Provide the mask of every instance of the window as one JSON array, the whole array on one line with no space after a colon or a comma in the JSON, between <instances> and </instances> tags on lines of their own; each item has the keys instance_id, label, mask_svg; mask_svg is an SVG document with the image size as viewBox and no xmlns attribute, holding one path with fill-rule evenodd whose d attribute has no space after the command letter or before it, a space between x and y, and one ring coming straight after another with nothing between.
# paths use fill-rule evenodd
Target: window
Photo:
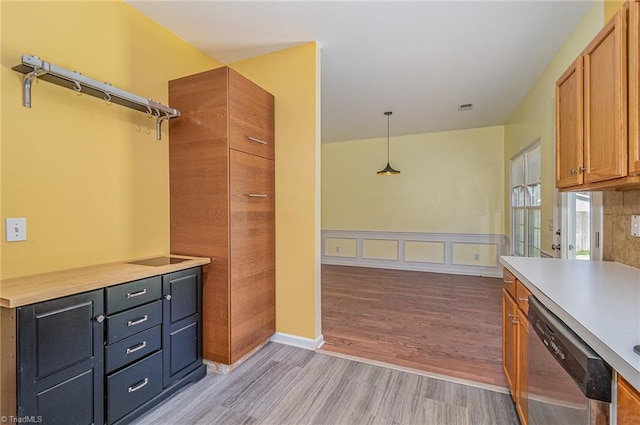
<instances>
[{"instance_id":1,"label":"window","mask_svg":"<svg viewBox=\"0 0 640 425\"><path fill-rule=\"evenodd\" d=\"M540 209L541 201L540 166L540 145L538 141L510 160L511 188L511 199L512 245L513 255L519 256L540 257L541 253L541 213Z\"/></svg>"}]
</instances>

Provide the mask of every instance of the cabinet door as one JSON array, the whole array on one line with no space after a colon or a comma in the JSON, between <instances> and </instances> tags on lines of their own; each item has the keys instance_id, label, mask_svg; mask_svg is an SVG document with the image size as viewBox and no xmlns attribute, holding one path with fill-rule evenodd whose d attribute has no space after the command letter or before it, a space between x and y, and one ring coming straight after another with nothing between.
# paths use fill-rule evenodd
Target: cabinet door
<instances>
[{"instance_id":1,"label":"cabinet door","mask_svg":"<svg viewBox=\"0 0 640 425\"><path fill-rule=\"evenodd\" d=\"M564 73L556 83L556 187L561 188L575 186L583 183L583 176L580 172L583 163L583 59L580 55Z\"/></svg>"},{"instance_id":2,"label":"cabinet door","mask_svg":"<svg viewBox=\"0 0 640 425\"><path fill-rule=\"evenodd\" d=\"M617 396L617 425L637 425L640 421L640 393L633 388L632 386L619 376L618 375Z\"/></svg>"},{"instance_id":3,"label":"cabinet door","mask_svg":"<svg viewBox=\"0 0 640 425\"><path fill-rule=\"evenodd\" d=\"M163 276L163 344L164 356L163 360L164 378L164 388L172 383L188 374L202 364L202 327L201 323L202 309L202 273L200 267L173 273Z\"/></svg>"},{"instance_id":4,"label":"cabinet door","mask_svg":"<svg viewBox=\"0 0 640 425\"><path fill-rule=\"evenodd\" d=\"M528 421L528 385L529 381L528 377L529 351L528 347L529 343L529 323L526 316L522 311L518 311L517 338L517 357L516 402L516 408L520 418L521 425L527 425Z\"/></svg>"},{"instance_id":5,"label":"cabinet door","mask_svg":"<svg viewBox=\"0 0 640 425\"><path fill-rule=\"evenodd\" d=\"M275 331L275 234L274 163L270 160L236 151L230 152L231 183L230 205L231 213L231 294L230 298L231 324L231 362L236 361L267 340Z\"/></svg>"},{"instance_id":6,"label":"cabinet door","mask_svg":"<svg viewBox=\"0 0 640 425\"><path fill-rule=\"evenodd\" d=\"M507 291L503 290L503 304L502 302L503 314L503 368L512 397L516 402L516 354L516 340L517 332L516 321L517 306L515 302L510 296Z\"/></svg>"},{"instance_id":7,"label":"cabinet door","mask_svg":"<svg viewBox=\"0 0 640 425\"><path fill-rule=\"evenodd\" d=\"M627 176L627 103L626 12L623 7L599 33L585 49L584 56L584 159L585 172L584 182L589 183Z\"/></svg>"},{"instance_id":8,"label":"cabinet door","mask_svg":"<svg viewBox=\"0 0 640 425\"><path fill-rule=\"evenodd\" d=\"M628 90L629 112L629 174L640 174L640 0L629 2L629 32L628 47L629 57Z\"/></svg>"},{"instance_id":9,"label":"cabinet door","mask_svg":"<svg viewBox=\"0 0 640 425\"><path fill-rule=\"evenodd\" d=\"M274 160L274 97L269 93L233 70L229 69L229 146L234 149Z\"/></svg>"},{"instance_id":10,"label":"cabinet door","mask_svg":"<svg viewBox=\"0 0 640 425\"><path fill-rule=\"evenodd\" d=\"M103 330L104 308L103 291L99 290L18 308L18 344L19 358L18 417L32 416L41 417L44 424L102 424L104 415L103 392L103 347L104 343Z\"/></svg>"}]
</instances>

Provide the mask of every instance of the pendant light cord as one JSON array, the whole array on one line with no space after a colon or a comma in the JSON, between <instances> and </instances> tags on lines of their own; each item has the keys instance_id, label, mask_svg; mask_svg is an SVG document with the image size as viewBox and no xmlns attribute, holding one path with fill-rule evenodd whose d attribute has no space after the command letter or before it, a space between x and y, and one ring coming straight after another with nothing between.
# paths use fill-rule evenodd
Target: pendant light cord
<instances>
[{"instance_id":1,"label":"pendant light cord","mask_svg":"<svg viewBox=\"0 0 640 425\"><path fill-rule=\"evenodd\" d=\"M387 116L387 161L389 164L390 158L390 117L392 114L391 110L383 113Z\"/></svg>"}]
</instances>

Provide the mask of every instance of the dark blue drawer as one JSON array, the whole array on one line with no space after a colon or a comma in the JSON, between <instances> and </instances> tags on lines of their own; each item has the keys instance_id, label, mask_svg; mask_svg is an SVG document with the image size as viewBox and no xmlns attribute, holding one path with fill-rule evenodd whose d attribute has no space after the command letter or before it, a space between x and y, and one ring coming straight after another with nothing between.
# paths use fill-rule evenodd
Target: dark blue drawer
<instances>
[{"instance_id":1,"label":"dark blue drawer","mask_svg":"<svg viewBox=\"0 0 640 425\"><path fill-rule=\"evenodd\" d=\"M162 291L162 276L155 276L148 278L106 288L106 311L108 315L134 307L139 306L160 298Z\"/></svg>"},{"instance_id":2,"label":"dark blue drawer","mask_svg":"<svg viewBox=\"0 0 640 425\"><path fill-rule=\"evenodd\" d=\"M106 373L109 373L141 358L149 354L162 348L161 339L161 326L157 326L131 336L120 341L105 347L105 363Z\"/></svg>"},{"instance_id":3,"label":"dark blue drawer","mask_svg":"<svg viewBox=\"0 0 640 425\"><path fill-rule=\"evenodd\" d=\"M155 326L162 322L162 301L158 300L151 303L122 312L114 315L107 318L107 344L111 344L135 334Z\"/></svg>"},{"instance_id":4,"label":"dark blue drawer","mask_svg":"<svg viewBox=\"0 0 640 425\"><path fill-rule=\"evenodd\" d=\"M107 377L107 422L111 424L160 393L163 387L162 368L162 350Z\"/></svg>"}]
</instances>

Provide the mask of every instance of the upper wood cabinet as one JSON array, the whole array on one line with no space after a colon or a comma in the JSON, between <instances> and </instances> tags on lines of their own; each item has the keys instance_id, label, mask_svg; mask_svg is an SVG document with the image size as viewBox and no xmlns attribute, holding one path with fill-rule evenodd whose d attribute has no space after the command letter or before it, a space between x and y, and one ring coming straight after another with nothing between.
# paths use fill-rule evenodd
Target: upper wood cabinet
<instances>
[{"instance_id":1,"label":"upper wood cabinet","mask_svg":"<svg viewBox=\"0 0 640 425\"><path fill-rule=\"evenodd\" d=\"M274 160L274 97L269 93L257 85L229 68L228 80L229 84L228 90L229 94L229 146L233 149Z\"/></svg>"},{"instance_id":2,"label":"upper wood cabinet","mask_svg":"<svg viewBox=\"0 0 640 425\"><path fill-rule=\"evenodd\" d=\"M621 178L627 176L627 10L624 6L604 27L556 83L556 184L558 188L567 188Z\"/></svg>"},{"instance_id":3,"label":"upper wood cabinet","mask_svg":"<svg viewBox=\"0 0 640 425\"><path fill-rule=\"evenodd\" d=\"M556 84L556 185L560 188L578 185L583 183L583 174L580 172L583 162L583 57L579 56L563 74Z\"/></svg>"},{"instance_id":4,"label":"upper wood cabinet","mask_svg":"<svg viewBox=\"0 0 640 425\"><path fill-rule=\"evenodd\" d=\"M628 17L628 47L629 57L628 87L629 117L628 123L629 153L629 175L640 175L640 28L640 0L636 0L629 4Z\"/></svg>"}]
</instances>

